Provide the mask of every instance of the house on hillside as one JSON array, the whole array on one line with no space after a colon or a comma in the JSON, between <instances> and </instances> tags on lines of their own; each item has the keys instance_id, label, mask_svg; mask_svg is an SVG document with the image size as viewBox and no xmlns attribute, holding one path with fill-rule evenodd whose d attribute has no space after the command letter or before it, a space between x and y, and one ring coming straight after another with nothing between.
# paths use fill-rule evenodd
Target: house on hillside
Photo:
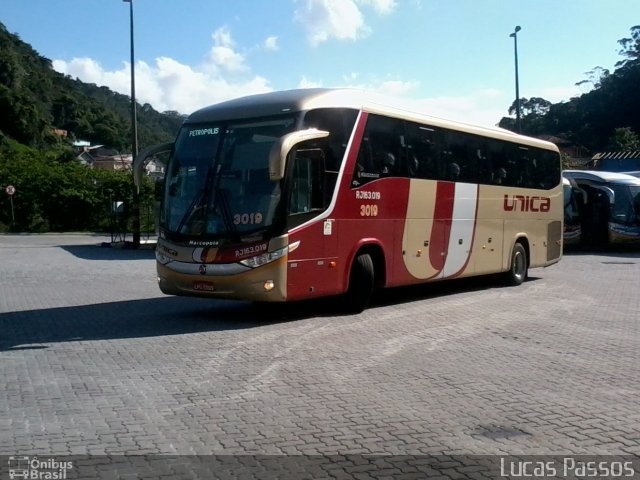
<instances>
[{"instance_id":1,"label":"house on hillside","mask_svg":"<svg viewBox=\"0 0 640 480\"><path fill-rule=\"evenodd\" d=\"M634 151L602 152L595 154L592 158L592 168L596 170L616 172L635 172L640 171L640 150Z\"/></svg>"},{"instance_id":2,"label":"house on hillside","mask_svg":"<svg viewBox=\"0 0 640 480\"><path fill-rule=\"evenodd\" d=\"M114 149L110 149L100 145L91 146L89 142L83 141L76 141L74 145L77 155L77 160L82 164L90 168L95 168L109 170L130 170L132 167L133 156L130 154L124 154ZM145 166L146 175L156 181L163 180L165 172L165 164L152 158Z\"/></svg>"},{"instance_id":3,"label":"house on hillside","mask_svg":"<svg viewBox=\"0 0 640 480\"><path fill-rule=\"evenodd\" d=\"M592 161L589 150L585 147L574 143L568 140L556 136L548 135L539 135L538 138L555 144L561 152L569 157L568 166L573 169L589 169Z\"/></svg>"},{"instance_id":4,"label":"house on hillside","mask_svg":"<svg viewBox=\"0 0 640 480\"><path fill-rule=\"evenodd\" d=\"M77 150L77 158L80 163L91 168L96 168L108 170L119 170L130 169L132 164L132 156L129 154L120 154L117 150L106 148L101 145L88 146L88 142L81 141L73 143Z\"/></svg>"}]
</instances>

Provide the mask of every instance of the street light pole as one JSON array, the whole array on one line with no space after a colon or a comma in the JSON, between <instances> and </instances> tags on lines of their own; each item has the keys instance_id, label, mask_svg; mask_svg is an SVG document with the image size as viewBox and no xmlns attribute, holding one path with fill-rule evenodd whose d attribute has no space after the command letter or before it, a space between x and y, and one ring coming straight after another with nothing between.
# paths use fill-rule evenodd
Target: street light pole
<instances>
[{"instance_id":1,"label":"street light pole","mask_svg":"<svg viewBox=\"0 0 640 480\"><path fill-rule=\"evenodd\" d=\"M521 133L521 124L520 101L519 86L518 63L517 40L517 33L521 30L521 26L516 26L514 32L509 36L514 38L514 47L515 69L515 79L516 101L516 124L518 133Z\"/></svg>"},{"instance_id":2,"label":"street light pole","mask_svg":"<svg viewBox=\"0 0 640 480\"><path fill-rule=\"evenodd\" d=\"M133 0L122 0L126 3L129 3L130 9L130 52L131 74L131 131L132 136L131 140L132 150L132 168L138 153L137 115L136 107L135 86L135 66L134 43L134 27L133 4ZM140 205L139 194L136 186L134 184L133 193L132 211L133 229L133 247L137 249L140 245Z\"/></svg>"}]
</instances>

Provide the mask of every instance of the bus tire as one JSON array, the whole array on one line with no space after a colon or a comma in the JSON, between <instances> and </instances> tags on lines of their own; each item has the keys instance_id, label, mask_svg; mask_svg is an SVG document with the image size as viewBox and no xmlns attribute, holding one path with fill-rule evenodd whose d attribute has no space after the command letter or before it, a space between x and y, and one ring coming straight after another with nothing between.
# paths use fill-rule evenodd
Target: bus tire
<instances>
[{"instance_id":1,"label":"bus tire","mask_svg":"<svg viewBox=\"0 0 640 480\"><path fill-rule=\"evenodd\" d=\"M505 279L507 284L513 286L517 286L522 284L528 276L528 262L526 250L521 242L516 242L512 251L509 270L505 274Z\"/></svg>"},{"instance_id":2,"label":"bus tire","mask_svg":"<svg viewBox=\"0 0 640 480\"><path fill-rule=\"evenodd\" d=\"M359 254L354 261L350 275L349 285L345 300L346 300L345 306L348 311L352 313L359 313L366 309L370 302L374 289L375 276L373 260L369 254Z\"/></svg>"}]
</instances>

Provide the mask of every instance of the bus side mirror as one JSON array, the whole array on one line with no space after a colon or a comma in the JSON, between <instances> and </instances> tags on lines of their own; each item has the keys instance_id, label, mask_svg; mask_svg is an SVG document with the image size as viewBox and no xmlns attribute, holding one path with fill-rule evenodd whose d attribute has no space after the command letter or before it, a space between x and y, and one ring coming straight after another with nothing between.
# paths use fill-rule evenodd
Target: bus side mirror
<instances>
[{"instance_id":1,"label":"bus side mirror","mask_svg":"<svg viewBox=\"0 0 640 480\"><path fill-rule=\"evenodd\" d=\"M141 185L144 166L148 158L158 154L171 151L175 143L165 143L151 146L139 153L133 160L133 166L134 182L139 194L140 185Z\"/></svg>"},{"instance_id":2,"label":"bus side mirror","mask_svg":"<svg viewBox=\"0 0 640 480\"><path fill-rule=\"evenodd\" d=\"M269 179L272 181L278 181L284 178L286 167L286 160L289 153L296 145L302 142L315 139L328 137L329 132L315 129L309 129L290 133L281 137L279 141L274 144L270 151L269 158Z\"/></svg>"}]
</instances>

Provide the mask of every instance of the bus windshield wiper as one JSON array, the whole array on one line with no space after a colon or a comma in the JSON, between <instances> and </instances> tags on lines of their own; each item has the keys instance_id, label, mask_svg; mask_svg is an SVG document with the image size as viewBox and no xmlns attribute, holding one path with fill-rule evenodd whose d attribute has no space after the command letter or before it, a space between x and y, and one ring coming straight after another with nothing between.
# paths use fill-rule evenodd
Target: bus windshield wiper
<instances>
[{"instance_id":1,"label":"bus windshield wiper","mask_svg":"<svg viewBox=\"0 0 640 480\"><path fill-rule=\"evenodd\" d=\"M218 188L216 191L219 197L220 201L220 210L223 221L226 227L228 232L231 233L234 239L238 239L239 238L236 226L233 220L226 190L223 188Z\"/></svg>"},{"instance_id":2,"label":"bus windshield wiper","mask_svg":"<svg viewBox=\"0 0 640 480\"><path fill-rule=\"evenodd\" d=\"M193 200L187 209L185 213L180 222L176 231L180 233L189 221L194 214L197 209L201 206L205 195L205 189L201 188L195 196Z\"/></svg>"}]
</instances>

